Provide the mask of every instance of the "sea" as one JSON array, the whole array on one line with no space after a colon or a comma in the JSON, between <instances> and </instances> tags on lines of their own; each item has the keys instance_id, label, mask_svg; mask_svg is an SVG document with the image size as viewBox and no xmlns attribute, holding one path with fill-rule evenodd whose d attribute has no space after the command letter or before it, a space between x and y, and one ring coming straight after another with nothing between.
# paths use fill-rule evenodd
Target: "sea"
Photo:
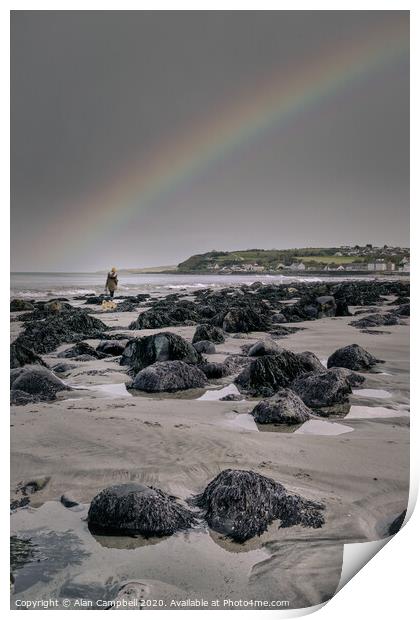
<instances>
[{"instance_id":1,"label":"sea","mask_svg":"<svg viewBox=\"0 0 420 620\"><path fill-rule=\"evenodd\" d=\"M137 274L121 272L119 276L119 285L116 297L124 295L132 295L143 292L158 292L187 289L216 288L245 284L249 285L257 281L267 284L272 283L313 282L343 280L343 276L321 276L297 275L293 276L257 274L238 275L157 273L153 274ZM11 272L11 298L42 299L54 297L71 297L88 294L98 294L104 291L106 277L104 273L25 272ZM350 279L374 279L373 275L353 277Z\"/></svg>"}]
</instances>

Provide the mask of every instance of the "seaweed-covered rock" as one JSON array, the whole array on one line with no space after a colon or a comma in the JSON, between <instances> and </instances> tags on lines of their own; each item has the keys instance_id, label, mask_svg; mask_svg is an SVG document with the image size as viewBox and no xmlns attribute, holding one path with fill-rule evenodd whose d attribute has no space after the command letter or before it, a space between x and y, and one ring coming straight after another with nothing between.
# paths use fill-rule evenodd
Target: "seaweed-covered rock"
<instances>
[{"instance_id":1,"label":"seaweed-covered rock","mask_svg":"<svg viewBox=\"0 0 420 620\"><path fill-rule=\"evenodd\" d=\"M172 392L195 388L201 388L205 386L207 381L206 376L198 367L186 363L182 361L177 360L173 361L157 362L139 371L129 388L149 392Z\"/></svg>"},{"instance_id":2,"label":"seaweed-covered rock","mask_svg":"<svg viewBox=\"0 0 420 620\"><path fill-rule=\"evenodd\" d=\"M112 340L102 340L99 344L95 350L99 352L108 355L115 356L122 355L126 346L126 341Z\"/></svg>"},{"instance_id":3,"label":"seaweed-covered rock","mask_svg":"<svg viewBox=\"0 0 420 620\"><path fill-rule=\"evenodd\" d=\"M74 364L70 364L65 362L61 362L56 364L51 369L55 372L53 373L63 374L67 373L76 368L78 367Z\"/></svg>"},{"instance_id":4,"label":"seaweed-covered rock","mask_svg":"<svg viewBox=\"0 0 420 620\"><path fill-rule=\"evenodd\" d=\"M205 362L199 365L200 370L205 374L208 379L218 379L229 375L230 373L229 369L225 363L217 362Z\"/></svg>"},{"instance_id":5,"label":"seaweed-covered rock","mask_svg":"<svg viewBox=\"0 0 420 620\"><path fill-rule=\"evenodd\" d=\"M328 358L327 365L328 368L337 367L342 367L357 371L360 370L368 370L380 361L363 348L356 344L348 345L337 350Z\"/></svg>"},{"instance_id":6,"label":"seaweed-covered rock","mask_svg":"<svg viewBox=\"0 0 420 620\"><path fill-rule=\"evenodd\" d=\"M36 308L33 304L26 300L20 299L13 299L10 303L10 312L27 311L32 311Z\"/></svg>"},{"instance_id":7,"label":"seaweed-covered rock","mask_svg":"<svg viewBox=\"0 0 420 620\"><path fill-rule=\"evenodd\" d=\"M272 355L267 355L255 358L250 365L248 370L245 368L242 372L234 381L255 395L271 396L279 389L285 387L289 387L292 381L297 377L307 372L307 364L296 354L283 348L279 353Z\"/></svg>"},{"instance_id":8,"label":"seaweed-covered rock","mask_svg":"<svg viewBox=\"0 0 420 620\"><path fill-rule=\"evenodd\" d=\"M55 400L57 392L71 389L60 379L53 374L50 370L39 365L30 365L11 370L10 377L10 386L11 390L21 392L26 392L32 401L44 400L46 401ZM22 394L19 394L19 398L23 398Z\"/></svg>"},{"instance_id":9,"label":"seaweed-covered rock","mask_svg":"<svg viewBox=\"0 0 420 620\"><path fill-rule=\"evenodd\" d=\"M193 344L197 342L206 340L215 343L223 343L225 340L223 330L216 326L204 324L197 326L192 340Z\"/></svg>"},{"instance_id":10,"label":"seaweed-covered rock","mask_svg":"<svg viewBox=\"0 0 420 620\"><path fill-rule=\"evenodd\" d=\"M175 499L160 490L137 483L127 483L106 488L93 498L88 513L88 523L90 528L110 533L137 534L147 537L155 536L159 537L171 535L178 531L187 529L195 523L195 517L191 511L178 503Z\"/></svg>"},{"instance_id":11,"label":"seaweed-covered rock","mask_svg":"<svg viewBox=\"0 0 420 620\"><path fill-rule=\"evenodd\" d=\"M163 327L176 326L188 324L192 324L198 321L199 318L195 308L185 304L178 304L170 303L169 296L165 300L157 304L153 307L140 314L136 320L129 325L129 329L154 329Z\"/></svg>"},{"instance_id":12,"label":"seaweed-covered rock","mask_svg":"<svg viewBox=\"0 0 420 620\"><path fill-rule=\"evenodd\" d=\"M79 342L74 346L59 353L56 357L69 359L72 358L80 358L82 355L86 359L102 359L109 356L106 354L101 352L90 345L84 342Z\"/></svg>"},{"instance_id":13,"label":"seaweed-covered rock","mask_svg":"<svg viewBox=\"0 0 420 620\"><path fill-rule=\"evenodd\" d=\"M32 350L36 353L48 353L53 351L62 344L76 342L90 338L97 338L102 336L103 332L107 331L108 327L100 320L91 316L83 310L70 307L70 309L65 308L62 312L44 315L40 315L42 320L33 320L29 321L24 332L16 339L15 344L21 344Z\"/></svg>"},{"instance_id":14,"label":"seaweed-covered rock","mask_svg":"<svg viewBox=\"0 0 420 620\"><path fill-rule=\"evenodd\" d=\"M301 363L306 372L316 371L321 372L325 371L325 367L314 353L309 351L305 351L300 353L295 353Z\"/></svg>"},{"instance_id":15,"label":"seaweed-covered rock","mask_svg":"<svg viewBox=\"0 0 420 620\"><path fill-rule=\"evenodd\" d=\"M243 542L266 531L269 525L275 520L279 520L279 527L288 527L299 524L306 527L319 528L324 524L324 518L321 512L323 505L303 498L297 495L288 494L284 486L272 479L251 471L227 469L223 471L211 481L203 492L190 501L203 510L204 518L212 529L225 535L237 542Z\"/></svg>"},{"instance_id":16,"label":"seaweed-covered rock","mask_svg":"<svg viewBox=\"0 0 420 620\"><path fill-rule=\"evenodd\" d=\"M341 367L334 367L329 370L334 370L337 376L341 376L349 382L352 387L356 387L361 385L366 381L365 377L349 369ZM322 371L325 372L325 367Z\"/></svg>"},{"instance_id":17,"label":"seaweed-covered rock","mask_svg":"<svg viewBox=\"0 0 420 620\"><path fill-rule=\"evenodd\" d=\"M198 353L201 353L212 354L216 353L216 349L214 343L208 340L201 340L203 341L198 341L194 343L193 342L193 346Z\"/></svg>"},{"instance_id":18,"label":"seaweed-covered rock","mask_svg":"<svg viewBox=\"0 0 420 620\"><path fill-rule=\"evenodd\" d=\"M257 423L264 424L284 424L289 426L297 424L301 424L306 421L311 417L311 411L298 396L298 395L288 388L282 388L273 397L260 401L254 408L251 413Z\"/></svg>"},{"instance_id":19,"label":"seaweed-covered rock","mask_svg":"<svg viewBox=\"0 0 420 620\"><path fill-rule=\"evenodd\" d=\"M40 356L36 354L33 350L27 347L21 342L15 342L10 345L10 368L16 368L21 367L27 365L38 364L45 367L49 366L44 362Z\"/></svg>"},{"instance_id":20,"label":"seaweed-covered rock","mask_svg":"<svg viewBox=\"0 0 420 620\"><path fill-rule=\"evenodd\" d=\"M248 351L248 356L253 357L257 357L265 355L273 355L279 353L281 349L279 345L273 340L267 340L261 340L252 345Z\"/></svg>"},{"instance_id":21,"label":"seaweed-covered rock","mask_svg":"<svg viewBox=\"0 0 420 620\"><path fill-rule=\"evenodd\" d=\"M343 403L347 401L349 395L352 391L351 385L346 376L341 373L339 369L330 369L323 372L324 373L312 372L308 373L299 377L292 383L291 388L302 400L305 404L312 409L320 409Z\"/></svg>"},{"instance_id":22,"label":"seaweed-covered rock","mask_svg":"<svg viewBox=\"0 0 420 620\"><path fill-rule=\"evenodd\" d=\"M350 325L357 327L362 329L367 328L386 325L387 326L397 325L401 323L401 322L398 316L392 313L384 314L374 313L376 314L371 314L360 319L350 322Z\"/></svg>"},{"instance_id":23,"label":"seaweed-covered rock","mask_svg":"<svg viewBox=\"0 0 420 620\"><path fill-rule=\"evenodd\" d=\"M251 331L266 331L270 328L271 320L265 314L258 312L251 307L241 308L243 307L233 307L222 317L222 327L225 332L232 333L242 332L247 333Z\"/></svg>"},{"instance_id":24,"label":"seaweed-covered rock","mask_svg":"<svg viewBox=\"0 0 420 620\"><path fill-rule=\"evenodd\" d=\"M334 296L328 295L324 295L326 296L321 296L316 298L317 318L331 317L336 316L337 305Z\"/></svg>"},{"instance_id":25,"label":"seaweed-covered rock","mask_svg":"<svg viewBox=\"0 0 420 620\"><path fill-rule=\"evenodd\" d=\"M180 360L189 364L196 364L201 360L201 356L195 349L193 345L180 336L169 332L163 332L144 337L133 339L128 342L121 357L120 364L130 366L134 371L138 371L157 362Z\"/></svg>"},{"instance_id":26,"label":"seaweed-covered rock","mask_svg":"<svg viewBox=\"0 0 420 620\"><path fill-rule=\"evenodd\" d=\"M395 309L394 308L393 314L398 316L409 317L410 315L410 305L411 304L408 303L400 305Z\"/></svg>"}]
</instances>

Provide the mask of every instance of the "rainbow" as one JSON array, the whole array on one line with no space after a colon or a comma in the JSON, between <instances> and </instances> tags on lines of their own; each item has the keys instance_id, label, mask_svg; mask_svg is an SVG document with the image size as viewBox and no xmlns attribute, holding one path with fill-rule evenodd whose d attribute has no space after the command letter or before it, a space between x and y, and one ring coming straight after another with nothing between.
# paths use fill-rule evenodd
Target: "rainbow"
<instances>
[{"instance_id":1,"label":"rainbow","mask_svg":"<svg viewBox=\"0 0 420 620\"><path fill-rule=\"evenodd\" d=\"M407 54L409 50L407 20L394 16L362 35L325 50L300 67L292 66L282 70L257 84L247 93L239 93L226 104L219 106L210 116L193 124L169 142L158 145L143 159L133 162L99 191L75 204L68 205L73 221L63 231L58 217L50 223L49 240L61 252L67 240L78 238L81 245L98 229L104 234L121 226L125 227L154 201L174 190L177 186L195 178L202 171L250 141L256 139L268 130L276 128L286 123L301 111L308 109L346 87L350 86L358 79L368 76L378 68Z\"/></svg>"}]
</instances>

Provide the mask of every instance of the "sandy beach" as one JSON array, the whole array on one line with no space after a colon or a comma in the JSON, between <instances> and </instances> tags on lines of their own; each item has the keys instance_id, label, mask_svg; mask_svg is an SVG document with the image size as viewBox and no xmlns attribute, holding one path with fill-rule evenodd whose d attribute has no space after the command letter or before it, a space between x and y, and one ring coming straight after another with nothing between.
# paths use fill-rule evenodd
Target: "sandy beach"
<instances>
[{"instance_id":1,"label":"sandy beach","mask_svg":"<svg viewBox=\"0 0 420 620\"><path fill-rule=\"evenodd\" d=\"M345 316L298 322L298 331L276 341L279 345L294 352L313 351L323 364L336 349L355 342L384 362L365 374L366 382L351 393L349 413L343 417L313 419L296 428L256 424L250 412L260 399L244 396L238 401L222 401L218 398L238 391L233 382L235 375L209 381L205 388L162 394L148 394L126 390L127 370L115 357L86 361L64 360L57 355L71 345L63 343L57 350L41 357L51 368L61 360L73 364L63 380L75 390L58 393L58 400L11 407L11 499L17 499L23 482L41 480L40 489L30 497L30 505L12 512L12 534L33 540L47 558L41 570L29 562L16 570L12 606L18 598L66 597L73 601L80 597L104 600L112 599L124 583L134 582L144 598L168 609L183 604L190 607L206 605L205 601L219 600L224 608L246 607L249 599L270 601L270 609L282 606L275 601L287 601L290 609L315 605L332 598L341 577L343 544L377 540L388 536L388 527L407 505L409 478L409 321L364 333L349 324L355 317ZM220 472L226 468L252 470L282 483L287 490L326 504L325 523L319 530L297 526L281 529L274 522L264 534L238 544L202 524L189 531L162 538L92 535L85 520L91 499L106 486L135 481L156 487L182 500L201 491ZM143 330L127 330L139 311L106 313L93 306L87 309L128 339L165 331L176 333L191 342L196 325ZM268 337L263 332L228 334L208 360L222 362L228 355L243 354L243 347ZM68 509L59 501L63 494L78 505ZM23 323L12 322L12 339L22 331ZM95 348L100 340L87 340Z\"/></svg>"}]
</instances>

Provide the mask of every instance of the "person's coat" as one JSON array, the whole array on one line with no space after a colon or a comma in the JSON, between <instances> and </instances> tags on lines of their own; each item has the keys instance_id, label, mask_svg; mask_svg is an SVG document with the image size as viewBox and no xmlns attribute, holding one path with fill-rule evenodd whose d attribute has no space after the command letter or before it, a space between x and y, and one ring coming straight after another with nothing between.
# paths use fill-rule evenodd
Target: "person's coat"
<instances>
[{"instance_id":1,"label":"person's coat","mask_svg":"<svg viewBox=\"0 0 420 620\"><path fill-rule=\"evenodd\" d=\"M107 278L106 284L106 288L111 292L113 292L117 289L118 283L118 278L116 273L110 272L109 271Z\"/></svg>"}]
</instances>

